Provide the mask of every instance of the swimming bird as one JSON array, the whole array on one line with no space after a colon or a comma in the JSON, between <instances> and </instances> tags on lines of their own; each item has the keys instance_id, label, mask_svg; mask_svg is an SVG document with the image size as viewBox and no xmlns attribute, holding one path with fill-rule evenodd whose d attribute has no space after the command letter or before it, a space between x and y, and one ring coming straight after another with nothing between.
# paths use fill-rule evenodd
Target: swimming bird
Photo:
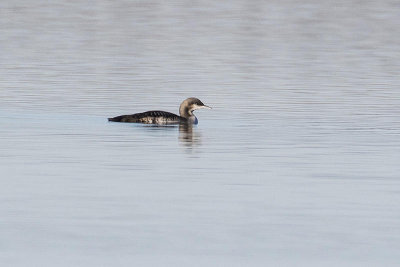
<instances>
[{"instance_id":1,"label":"swimming bird","mask_svg":"<svg viewBox=\"0 0 400 267\"><path fill-rule=\"evenodd\" d=\"M123 115L112 118L108 118L109 121L118 122L134 123L157 124L163 124L161 125L170 124L197 124L198 122L197 118L193 113L195 110L204 108L211 109L211 107L205 105L197 98L192 97L188 98L181 103L179 110L179 116L173 113L162 111L154 110L156 111L150 111L128 115Z\"/></svg>"}]
</instances>

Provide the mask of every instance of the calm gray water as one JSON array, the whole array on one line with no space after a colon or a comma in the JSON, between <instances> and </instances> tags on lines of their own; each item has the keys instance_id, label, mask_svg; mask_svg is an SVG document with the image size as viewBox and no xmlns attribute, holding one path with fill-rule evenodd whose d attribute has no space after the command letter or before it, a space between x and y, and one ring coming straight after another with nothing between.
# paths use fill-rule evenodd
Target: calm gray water
<instances>
[{"instance_id":1,"label":"calm gray water","mask_svg":"<svg viewBox=\"0 0 400 267\"><path fill-rule=\"evenodd\" d=\"M56 1L2 0L0 6L0 266L397 266L400 259L400 3L396 1L195 1ZM192 96L198 97L213 110L197 110L199 125L189 131L173 127L151 127L142 125L109 123L107 117L156 109L177 112L181 100Z\"/></svg>"}]
</instances>

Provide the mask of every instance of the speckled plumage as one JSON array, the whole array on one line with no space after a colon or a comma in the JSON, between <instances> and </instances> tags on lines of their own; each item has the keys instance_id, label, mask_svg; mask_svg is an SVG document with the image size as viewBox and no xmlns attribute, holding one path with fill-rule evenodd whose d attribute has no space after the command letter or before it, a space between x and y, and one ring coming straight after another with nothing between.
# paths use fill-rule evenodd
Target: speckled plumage
<instances>
[{"instance_id":1,"label":"speckled plumage","mask_svg":"<svg viewBox=\"0 0 400 267\"><path fill-rule=\"evenodd\" d=\"M161 111L149 111L145 112L128 115L123 115L112 118L109 118L109 121L120 122L136 123L153 124L169 124L186 123L187 119L185 118L169 112Z\"/></svg>"}]
</instances>

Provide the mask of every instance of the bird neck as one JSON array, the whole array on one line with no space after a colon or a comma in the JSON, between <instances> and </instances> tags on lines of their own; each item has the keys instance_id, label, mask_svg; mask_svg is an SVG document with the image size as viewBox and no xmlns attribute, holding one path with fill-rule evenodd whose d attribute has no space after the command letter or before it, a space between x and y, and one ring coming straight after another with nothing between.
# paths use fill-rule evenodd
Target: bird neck
<instances>
[{"instance_id":1,"label":"bird neck","mask_svg":"<svg viewBox=\"0 0 400 267\"><path fill-rule=\"evenodd\" d=\"M193 110L190 109L188 105L181 104L179 111L180 116L186 118L189 124L197 124L198 122L198 121L194 114L193 115Z\"/></svg>"},{"instance_id":2,"label":"bird neck","mask_svg":"<svg viewBox=\"0 0 400 267\"><path fill-rule=\"evenodd\" d=\"M180 116L188 119L189 117L194 116L192 112L187 105L182 104L179 109L179 112Z\"/></svg>"}]
</instances>

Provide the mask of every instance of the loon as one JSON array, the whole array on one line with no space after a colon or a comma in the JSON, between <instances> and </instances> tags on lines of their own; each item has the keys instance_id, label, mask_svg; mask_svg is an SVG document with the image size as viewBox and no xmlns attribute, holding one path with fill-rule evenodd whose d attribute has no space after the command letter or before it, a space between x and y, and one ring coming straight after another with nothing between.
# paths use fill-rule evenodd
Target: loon
<instances>
[{"instance_id":1,"label":"loon","mask_svg":"<svg viewBox=\"0 0 400 267\"><path fill-rule=\"evenodd\" d=\"M150 111L128 115L123 115L111 118L108 118L108 121L119 122L133 123L156 124L163 124L161 125L170 124L198 124L198 121L193 112L195 110L204 108L211 109L211 107L205 105L197 98L192 97L188 98L181 103L179 110L179 116L173 113L162 111L154 110L156 111Z\"/></svg>"}]
</instances>

